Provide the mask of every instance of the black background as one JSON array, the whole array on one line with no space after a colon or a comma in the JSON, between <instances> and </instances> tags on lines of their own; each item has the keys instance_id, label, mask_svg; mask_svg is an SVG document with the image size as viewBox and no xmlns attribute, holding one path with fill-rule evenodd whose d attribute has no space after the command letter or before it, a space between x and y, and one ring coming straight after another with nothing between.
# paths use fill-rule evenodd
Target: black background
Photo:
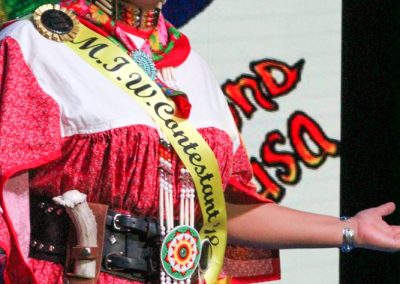
<instances>
[{"instance_id":1,"label":"black background","mask_svg":"<svg viewBox=\"0 0 400 284\"><path fill-rule=\"evenodd\" d=\"M389 201L395 201L399 208L395 214L385 219L389 222L400 224L400 154L396 153L399 148L400 126L400 1L376 0L343 0L343 44L342 67L342 124L341 163L341 215L353 216L359 210ZM400 283L400 253L390 254L358 249L349 254L341 254L340 260L340 278L342 284Z\"/></svg>"}]
</instances>

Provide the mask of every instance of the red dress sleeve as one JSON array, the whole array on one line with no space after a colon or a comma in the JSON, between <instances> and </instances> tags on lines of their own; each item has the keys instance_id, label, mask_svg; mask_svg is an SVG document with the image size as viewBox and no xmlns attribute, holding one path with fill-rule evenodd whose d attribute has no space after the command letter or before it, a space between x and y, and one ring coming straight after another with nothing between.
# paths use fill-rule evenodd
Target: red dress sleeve
<instances>
[{"instance_id":1,"label":"red dress sleeve","mask_svg":"<svg viewBox=\"0 0 400 284\"><path fill-rule=\"evenodd\" d=\"M226 282L233 284L246 283L256 283L280 279L280 269L279 250L262 249L228 245L225 256L223 274L225 278ZM233 168L232 174L228 182L227 188L225 192L226 201L235 204L246 204L269 203L274 202L262 196L257 193L255 184L252 182L253 174L251 165L245 148L242 141L234 155Z\"/></svg>"},{"instance_id":2,"label":"red dress sleeve","mask_svg":"<svg viewBox=\"0 0 400 284\"><path fill-rule=\"evenodd\" d=\"M273 202L273 201L264 197L257 193L257 188L252 180L253 176L252 168L250 163L249 158L242 140L240 144L234 155L233 164L233 168L232 173L229 179L227 187L225 193L226 201L235 204L246 204L265 203L269 203Z\"/></svg>"},{"instance_id":3,"label":"red dress sleeve","mask_svg":"<svg viewBox=\"0 0 400 284\"><path fill-rule=\"evenodd\" d=\"M61 155L61 149L60 112L57 103L41 89L34 75L25 61L18 42L9 37L7 37L0 42L0 205L2 209L0 216L0 246L5 252L7 256L4 277L4 283L36 283L32 280L32 272L25 262L20 247L10 216L16 214L8 214L13 210L18 210L19 204L7 204L4 194L4 187L9 179L22 173L29 169L36 167L55 159ZM25 278L27 282L19 282Z\"/></svg>"}]
</instances>

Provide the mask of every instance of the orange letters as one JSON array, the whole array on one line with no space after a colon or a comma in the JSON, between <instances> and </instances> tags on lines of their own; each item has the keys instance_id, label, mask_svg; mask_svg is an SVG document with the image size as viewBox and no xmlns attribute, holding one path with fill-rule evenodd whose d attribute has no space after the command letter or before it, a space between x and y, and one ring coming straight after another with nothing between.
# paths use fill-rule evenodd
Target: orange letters
<instances>
[{"instance_id":1,"label":"orange letters","mask_svg":"<svg viewBox=\"0 0 400 284\"><path fill-rule=\"evenodd\" d=\"M278 201L282 199L286 190L282 184L295 185L301 180L302 171L301 164L309 168L316 169L322 166L328 156L335 157L339 155L339 141L326 136L320 125L303 111L295 111L288 119L288 133L287 138L278 130L273 130L265 134L265 139L260 148L260 158L251 157L251 163L255 178L260 185L260 194L268 198ZM222 88L229 101L229 106L240 131L243 125L243 121L239 111L249 120L258 109L269 111L277 111L280 107L275 100L281 96L288 94L295 89L301 78L301 73L305 62L302 58L292 66L277 60L266 59L250 63L250 68L256 75L241 75L235 81L227 80ZM290 151L279 151L276 146L285 146L288 142L291 147ZM275 176L271 176L267 169L275 168ZM281 80L276 79L276 72L280 73Z\"/></svg>"}]
</instances>

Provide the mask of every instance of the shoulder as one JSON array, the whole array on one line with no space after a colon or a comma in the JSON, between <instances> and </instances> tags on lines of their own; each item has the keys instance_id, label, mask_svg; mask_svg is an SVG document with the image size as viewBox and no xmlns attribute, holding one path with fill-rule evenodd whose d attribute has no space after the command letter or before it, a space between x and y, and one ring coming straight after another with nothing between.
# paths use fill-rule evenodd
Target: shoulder
<instances>
[{"instance_id":1,"label":"shoulder","mask_svg":"<svg viewBox=\"0 0 400 284\"><path fill-rule=\"evenodd\" d=\"M6 27L0 31L0 41L7 42L12 42L16 43L21 50L25 60L29 65L34 61L43 61L43 59L48 58L57 53L63 52L67 49L64 45L54 41L47 39L40 34L37 30L32 22L28 19L23 19L25 20L20 20Z\"/></svg>"},{"instance_id":2,"label":"shoulder","mask_svg":"<svg viewBox=\"0 0 400 284\"><path fill-rule=\"evenodd\" d=\"M32 24L27 20L20 20L8 25L4 28L0 30L0 42L1 56L7 59L2 66L4 69L7 62L11 62L15 65L16 63L21 62L21 64L25 64L26 58L23 49L27 42L32 41L32 33L36 31Z\"/></svg>"},{"instance_id":3,"label":"shoulder","mask_svg":"<svg viewBox=\"0 0 400 284\"><path fill-rule=\"evenodd\" d=\"M0 40L3 40L9 37L9 38L13 38L14 40L21 41L28 38L33 39L35 38L35 34L40 35L36 30L33 24L30 20L19 20L7 26L1 30L0 31Z\"/></svg>"}]
</instances>

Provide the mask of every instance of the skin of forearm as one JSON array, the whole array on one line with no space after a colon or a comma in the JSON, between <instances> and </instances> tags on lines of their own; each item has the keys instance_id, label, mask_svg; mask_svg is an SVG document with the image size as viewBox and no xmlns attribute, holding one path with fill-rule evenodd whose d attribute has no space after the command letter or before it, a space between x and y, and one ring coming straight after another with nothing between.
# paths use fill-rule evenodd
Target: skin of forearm
<instances>
[{"instance_id":1,"label":"skin of forearm","mask_svg":"<svg viewBox=\"0 0 400 284\"><path fill-rule=\"evenodd\" d=\"M324 215L309 213L288 208L275 204L249 205L239 205L227 203L228 221L228 242L232 244L266 248L317 248L340 247L342 243L342 232L345 227L353 228L356 232L356 224L351 220L347 222L342 221L338 218Z\"/></svg>"}]
</instances>

